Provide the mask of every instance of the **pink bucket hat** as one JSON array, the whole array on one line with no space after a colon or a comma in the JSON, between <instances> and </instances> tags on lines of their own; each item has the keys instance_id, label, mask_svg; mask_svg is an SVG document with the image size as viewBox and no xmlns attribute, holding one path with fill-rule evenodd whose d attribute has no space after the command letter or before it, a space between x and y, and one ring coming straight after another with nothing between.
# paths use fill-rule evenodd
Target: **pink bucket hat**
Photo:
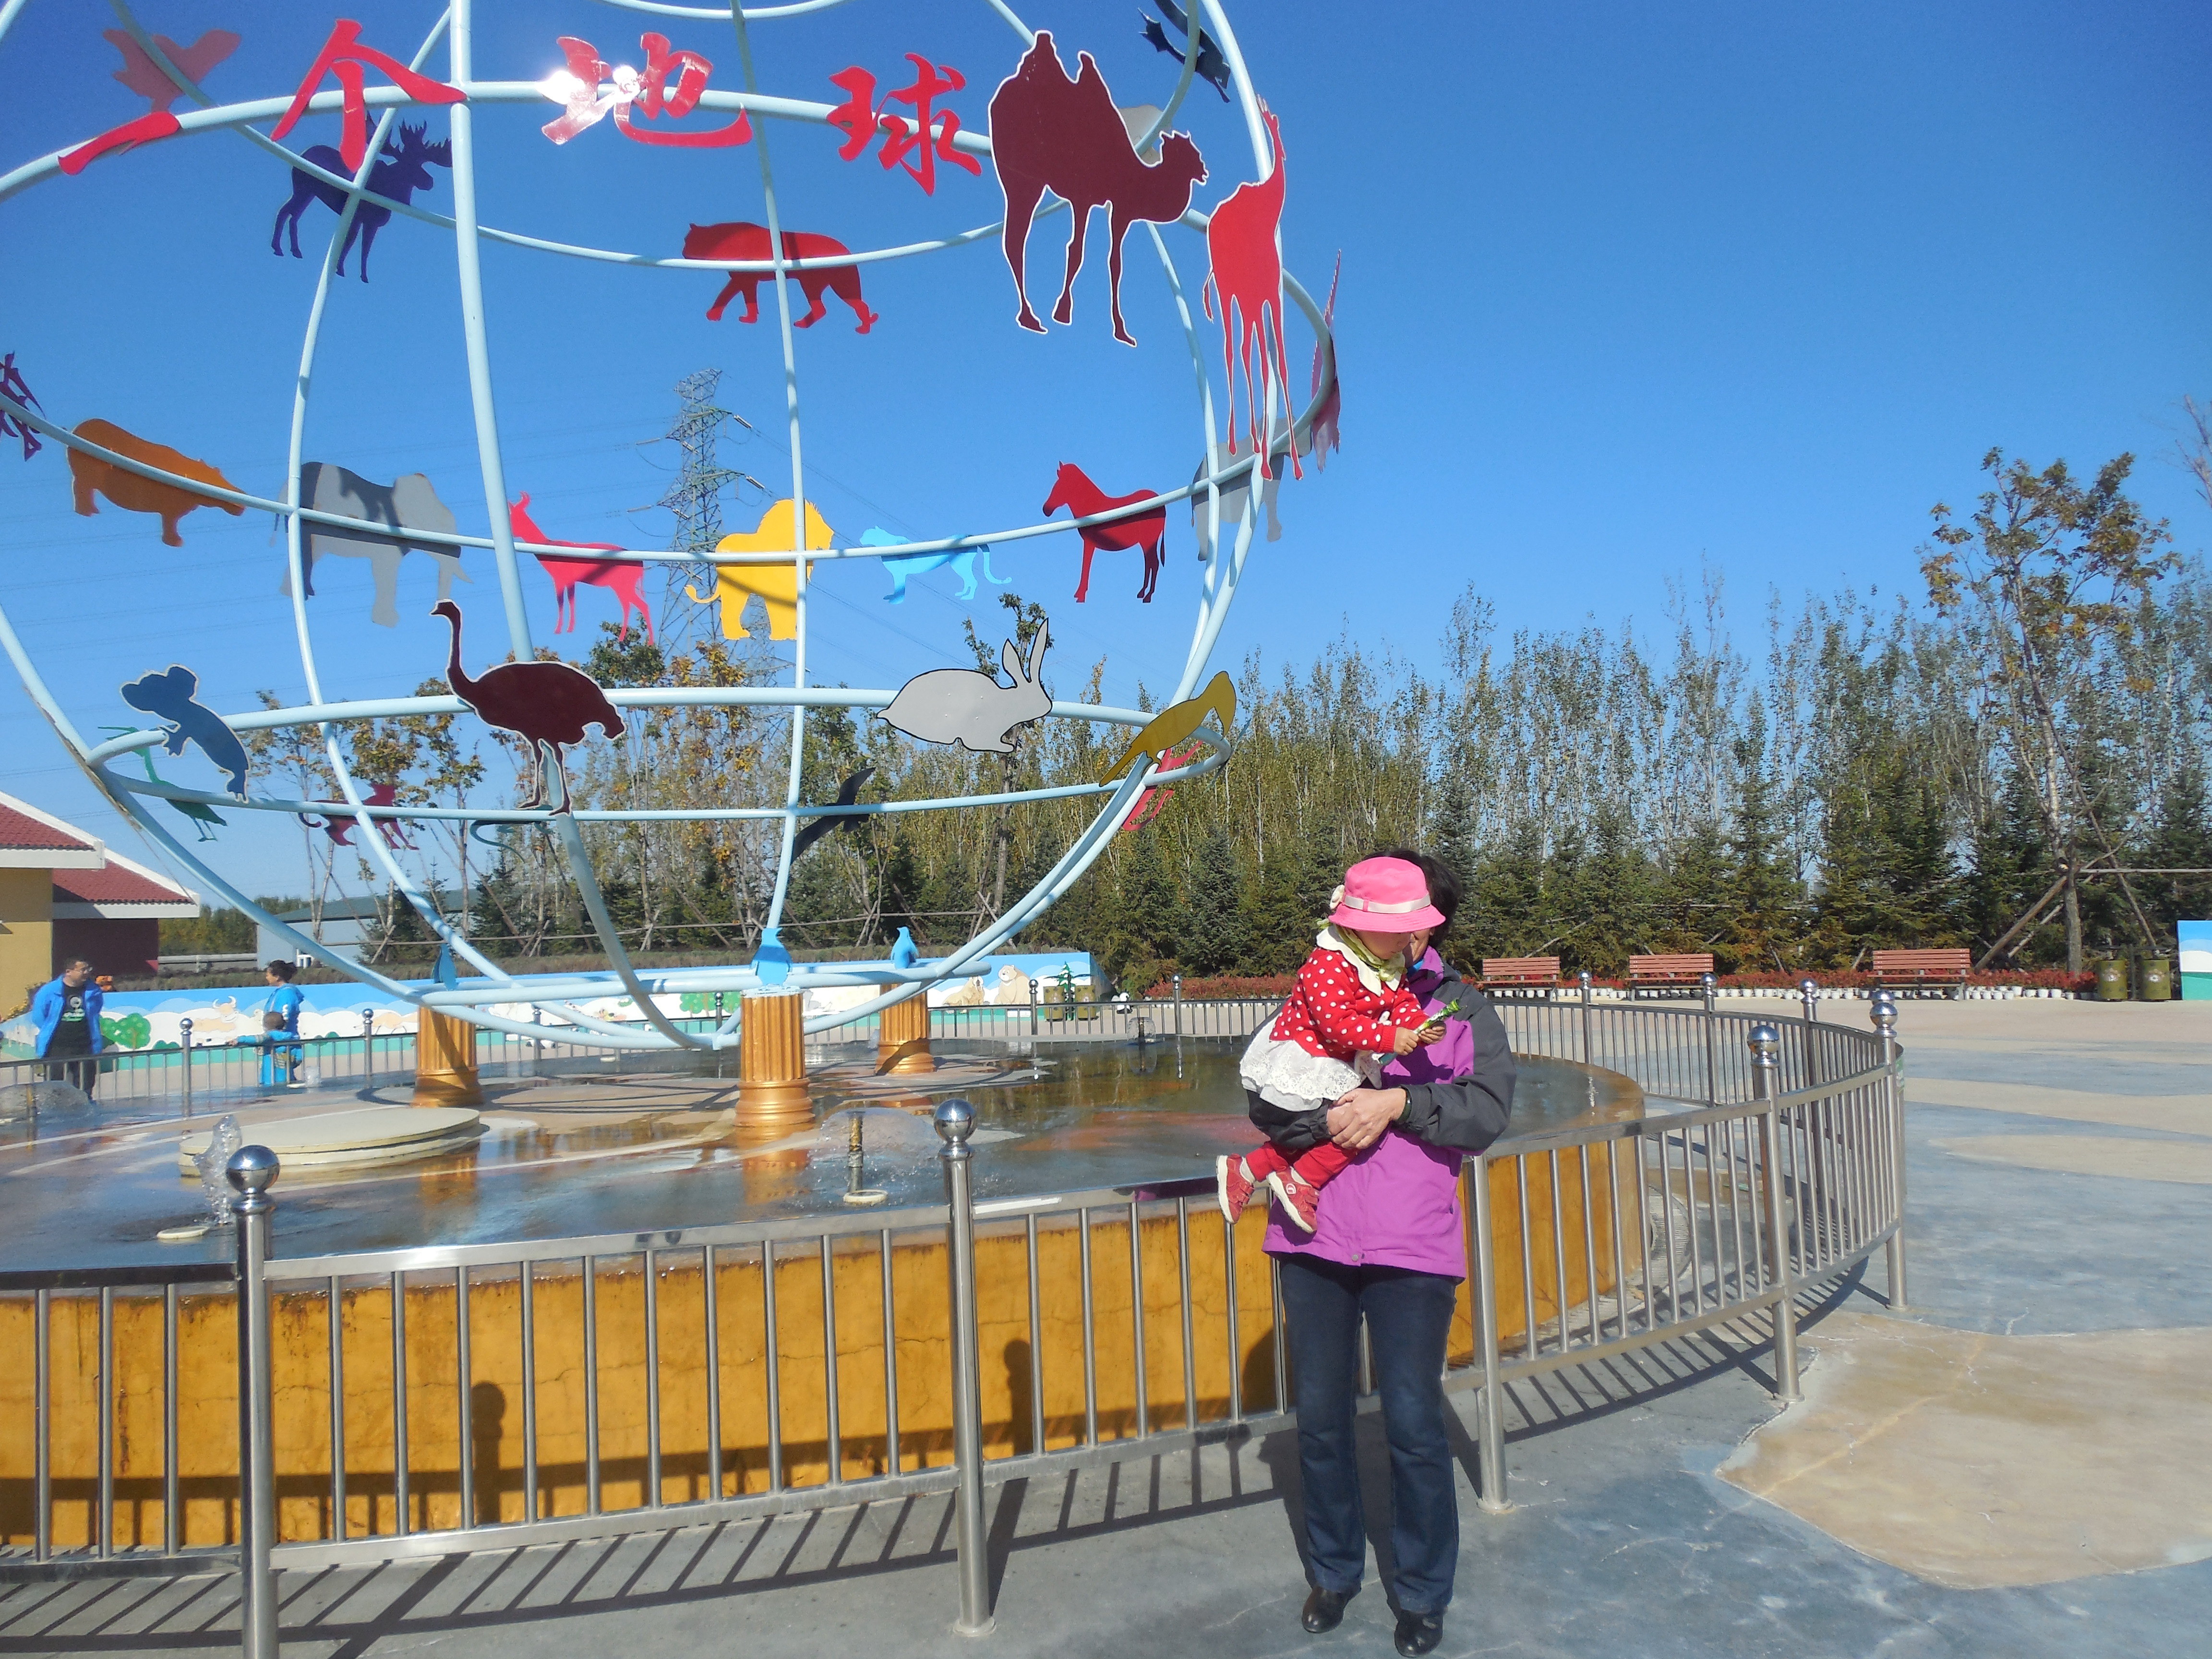
<instances>
[{"instance_id":1,"label":"pink bucket hat","mask_svg":"<svg viewBox=\"0 0 2212 1659\"><path fill-rule=\"evenodd\" d=\"M1418 866L1401 859L1379 857L1364 860L1347 870L1345 881L1332 895L1333 911L1328 919L1331 925L1379 933L1407 933L1442 926L1445 918L1431 902L1425 875Z\"/></svg>"}]
</instances>

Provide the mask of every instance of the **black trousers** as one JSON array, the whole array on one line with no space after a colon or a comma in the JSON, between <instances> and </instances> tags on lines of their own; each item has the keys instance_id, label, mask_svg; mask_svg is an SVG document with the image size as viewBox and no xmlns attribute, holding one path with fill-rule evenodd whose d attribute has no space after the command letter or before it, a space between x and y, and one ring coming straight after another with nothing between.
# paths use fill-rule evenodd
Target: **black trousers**
<instances>
[{"instance_id":1,"label":"black trousers","mask_svg":"<svg viewBox=\"0 0 2212 1659\"><path fill-rule=\"evenodd\" d=\"M1303 1502L1310 1574L1318 1587L1345 1594L1358 1589L1364 1574L1367 1538L1356 1458L1355 1430L1358 1331L1363 1316L1368 1327L1390 1460L1395 1601L1402 1612L1440 1613L1450 1601L1458 1550L1458 1518L1442 1378L1457 1281L1446 1276L1393 1267L1352 1266L1305 1255L1279 1256L1297 1406Z\"/></svg>"},{"instance_id":2,"label":"black trousers","mask_svg":"<svg viewBox=\"0 0 2212 1659\"><path fill-rule=\"evenodd\" d=\"M55 1054L50 1052L42 1068L43 1080L68 1082L89 1097L94 1093L99 1071L99 1057L88 1052L79 1054Z\"/></svg>"}]
</instances>

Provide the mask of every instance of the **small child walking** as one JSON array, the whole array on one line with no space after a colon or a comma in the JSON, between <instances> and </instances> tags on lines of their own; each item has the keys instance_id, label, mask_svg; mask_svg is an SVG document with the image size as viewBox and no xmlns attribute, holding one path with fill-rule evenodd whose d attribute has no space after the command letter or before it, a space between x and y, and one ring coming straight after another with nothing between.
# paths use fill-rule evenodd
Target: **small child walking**
<instances>
[{"instance_id":1,"label":"small child walking","mask_svg":"<svg viewBox=\"0 0 2212 1659\"><path fill-rule=\"evenodd\" d=\"M1323 1116L1338 1098L1364 1084L1378 1087L1382 1058L1406 1054L1440 1034L1442 1026L1429 1027L1419 999L1406 988L1406 947L1415 933L1443 926L1444 917L1431 903L1424 871L1405 860L1380 856L1352 866L1333 897L1333 909L1276 1020L1255 1036L1239 1065L1251 1118L1271 1140L1243 1156L1217 1159L1219 1207L1233 1223L1262 1184L1273 1193L1288 1223L1308 1234L1315 1231L1319 1192L1354 1156L1327 1140L1293 1158L1275 1144L1285 1132Z\"/></svg>"}]
</instances>

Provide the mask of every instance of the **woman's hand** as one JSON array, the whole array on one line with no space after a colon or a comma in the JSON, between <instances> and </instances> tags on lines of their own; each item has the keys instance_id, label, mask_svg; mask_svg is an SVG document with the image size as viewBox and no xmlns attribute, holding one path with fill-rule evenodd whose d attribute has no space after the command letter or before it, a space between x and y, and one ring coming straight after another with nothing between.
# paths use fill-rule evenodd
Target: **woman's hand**
<instances>
[{"instance_id":1,"label":"woman's hand","mask_svg":"<svg viewBox=\"0 0 2212 1659\"><path fill-rule=\"evenodd\" d=\"M1359 1152L1374 1144L1406 1109L1407 1097L1404 1089L1376 1090L1362 1088L1354 1090L1340 1098L1328 1112L1326 1122L1333 1143L1346 1152Z\"/></svg>"}]
</instances>

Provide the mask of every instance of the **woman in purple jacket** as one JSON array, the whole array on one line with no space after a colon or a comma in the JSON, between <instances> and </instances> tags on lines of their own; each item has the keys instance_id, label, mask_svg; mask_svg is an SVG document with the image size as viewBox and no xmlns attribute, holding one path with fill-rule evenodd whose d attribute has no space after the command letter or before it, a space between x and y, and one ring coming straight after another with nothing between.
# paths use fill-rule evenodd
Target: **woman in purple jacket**
<instances>
[{"instance_id":1,"label":"woman in purple jacket","mask_svg":"<svg viewBox=\"0 0 2212 1659\"><path fill-rule=\"evenodd\" d=\"M1461 898L1458 883L1445 866L1409 849L1380 854L1419 864L1429 876L1430 901L1446 920L1408 948L1417 965L1408 981L1431 1013L1446 1016L1445 1037L1390 1064L1382 1089L1358 1089L1275 1140L1291 1154L1327 1139L1360 1156L1322 1189L1314 1234L1294 1234L1272 1216L1264 1249L1278 1261L1295 1389L1310 1595L1301 1613L1304 1629L1316 1634L1334 1628L1363 1577L1367 1541L1354 1447L1358 1330L1366 1320L1390 1455L1396 1651L1424 1656L1439 1644L1458 1552L1457 1510L1441 1377L1457 1285L1468 1272L1458 1179L1462 1154L1483 1150L1504 1131L1515 1085L1515 1067L1504 1025L1488 1000L1437 955Z\"/></svg>"}]
</instances>

